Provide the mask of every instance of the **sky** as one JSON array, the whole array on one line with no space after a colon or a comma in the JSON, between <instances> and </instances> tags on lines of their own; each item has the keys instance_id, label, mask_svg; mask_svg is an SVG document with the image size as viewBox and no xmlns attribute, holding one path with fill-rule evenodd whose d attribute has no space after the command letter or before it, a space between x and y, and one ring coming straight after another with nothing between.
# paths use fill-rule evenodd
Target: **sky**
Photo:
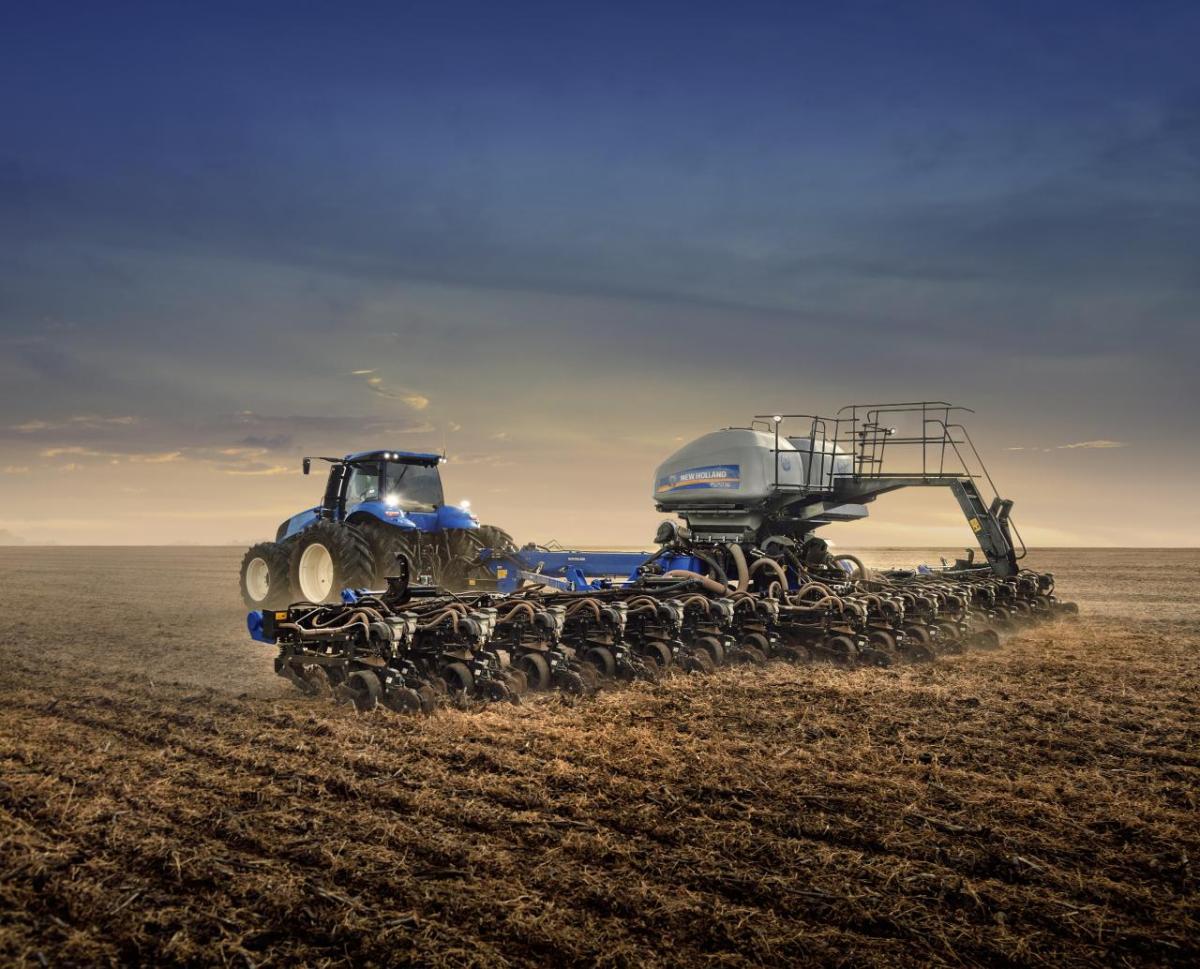
<instances>
[{"instance_id":1,"label":"sky","mask_svg":"<svg viewBox=\"0 0 1200 969\"><path fill-rule=\"evenodd\" d=\"M0 542L79 544L250 543L320 497L320 481L300 475L300 457L376 447L443 451L446 493L525 540L620 546L648 544L659 518L650 495L654 467L687 439L765 413L829 413L852 401L942 399L974 408L970 429L1030 545L1200 546L1197 360L1200 337L1200 4L1168 2L658 3L395 3L7 4L0 25ZM943 491L890 495L873 505L871 521L834 529L842 545L957 545L971 540L953 499Z\"/></svg>"}]
</instances>

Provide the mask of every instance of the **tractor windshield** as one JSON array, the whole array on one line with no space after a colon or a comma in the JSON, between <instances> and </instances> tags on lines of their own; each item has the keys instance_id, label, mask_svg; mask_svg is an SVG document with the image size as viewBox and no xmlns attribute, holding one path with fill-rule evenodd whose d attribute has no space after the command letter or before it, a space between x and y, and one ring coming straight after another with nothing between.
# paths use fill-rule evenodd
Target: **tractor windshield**
<instances>
[{"instance_id":1,"label":"tractor windshield","mask_svg":"<svg viewBox=\"0 0 1200 969\"><path fill-rule=\"evenodd\" d=\"M445 502L438 468L392 462L387 462L384 467L385 471L385 481L384 490L385 500L395 500L401 508L407 510L432 511Z\"/></svg>"}]
</instances>

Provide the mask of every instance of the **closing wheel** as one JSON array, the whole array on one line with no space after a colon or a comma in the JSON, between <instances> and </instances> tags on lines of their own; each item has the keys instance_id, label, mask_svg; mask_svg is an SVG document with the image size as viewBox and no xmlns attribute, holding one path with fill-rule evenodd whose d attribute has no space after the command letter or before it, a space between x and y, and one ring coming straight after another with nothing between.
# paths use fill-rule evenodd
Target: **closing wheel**
<instances>
[{"instance_id":1,"label":"closing wheel","mask_svg":"<svg viewBox=\"0 0 1200 969\"><path fill-rule=\"evenodd\" d=\"M758 666L765 666L768 661L768 656L756 646L748 644L744 644L738 649L745 661Z\"/></svg>"},{"instance_id":2,"label":"closing wheel","mask_svg":"<svg viewBox=\"0 0 1200 969\"><path fill-rule=\"evenodd\" d=\"M421 707L421 712L427 715L431 714L437 709L439 694L433 687L427 684L423 684L417 691L420 699Z\"/></svg>"},{"instance_id":3,"label":"closing wheel","mask_svg":"<svg viewBox=\"0 0 1200 969\"><path fill-rule=\"evenodd\" d=\"M811 652L805 647L801 645L792 644L781 647L778 654L787 661L800 664L810 663L812 659Z\"/></svg>"},{"instance_id":4,"label":"closing wheel","mask_svg":"<svg viewBox=\"0 0 1200 969\"><path fill-rule=\"evenodd\" d=\"M770 657L773 652L770 641L766 636L760 633L753 632L746 635L743 639L741 645L753 647L765 657Z\"/></svg>"},{"instance_id":5,"label":"closing wheel","mask_svg":"<svg viewBox=\"0 0 1200 969\"><path fill-rule=\"evenodd\" d=\"M872 647L880 651L894 655L897 653L897 640L893 635L885 630L877 629L872 629L868 635L868 641Z\"/></svg>"},{"instance_id":6,"label":"closing wheel","mask_svg":"<svg viewBox=\"0 0 1200 969\"><path fill-rule=\"evenodd\" d=\"M565 666L560 665L554 672L554 683L565 693L575 696L583 696L590 692L589 688L579 673Z\"/></svg>"},{"instance_id":7,"label":"closing wheel","mask_svg":"<svg viewBox=\"0 0 1200 969\"><path fill-rule=\"evenodd\" d=\"M551 682L551 673L549 664L543 655L531 652L518 657L514 665L526 676L529 689L536 691L544 691L550 688Z\"/></svg>"},{"instance_id":8,"label":"closing wheel","mask_svg":"<svg viewBox=\"0 0 1200 969\"><path fill-rule=\"evenodd\" d=\"M656 659L650 656L640 655L632 656L629 662L633 667L634 678L651 683L656 684L662 681L663 671Z\"/></svg>"},{"instance_id":9,"label":"closing wheel","mask_svg":"<svg viewBox=\"0 0 1200 969\"><path fill-rule=\"evenodd\" d=\"M332 686L330 678L323 667L318 665L305 667L302 676L311 686L313 695L324 696L329 696L332 690Z\"/></svg>"},{"instance_id":10,"label":"closing wheel","mask_svg":"<svg viewBox=\"0 0 1200 969\"><path fill-rule=\"evenodd\" d=\"M442 671L449 693L454 694L462 693L473 697L475 690L475 679L472 673L465 663L459 662L453 662L446 664Z\"/></svg>"},{"instance_id":11,"label":"closing wheel","mask_svg":"<svg viewBox=\"0 0 1200 969\"><path fill-rule=\"evenodd\" d=\"M927 630L921 626L904 627L905 639L901 652L909 659L916 662L923 662L932 661L936 655L932 646L932 640Z\"/></svg>"},{"instance_id":12,"label":"closing wheel","mask_svg":"<svg viewBox=\"0 0 1200 969\"><path fill-rule=\"evenodd\" d=\"M240 591L246 607L250 609L272 609L285 607L291 600L291 588L289 578L289 561L288 550L276 542L263 542L250 547L243 557L240 574Z\"/></svg>"},{"instance_id":13,"label":"closing wheel","mask_svg":"<svg viewBox=\"0 0 1200 969\"><path fill-rule=\"evenodd\" d=\"M586 651L584 658L595 667L597 671L607 678L613 678L616 674L616 660L611 650L603 646L595 646Z\"/></svg>"},{"instance_id":14,"label":"closing wheel","mask_svg":"<svg viewBox=\"0 0 1200 969\"><path fill-rule=\"evenodd\" d=\"M378 705L382 691L380 681L375 673L364 670L357 670L350 673L344 685L340 688L359 712L369 712L375 709Z\"/></svg>"},{"instance_id":15,"label":"closing wheel","mask_svg":"<svg viewBox=\"0 0 1200 969\"><path fill-rule=\"evenodd\" d=\"M690 672L712 673L715 668L713 661L709 652L701 648L696 648L685 660L685 668Z\"/></svg>"},{"instance_id":16,"label":"closing wheel","mask_svg":"<svg viewBox=\"0 0 1200 969\"><path fill-rule=\"evenodd\" d=\"M642 658L654 661L661 671L669 669L673 662L673 653L667 644L657 640L653 640L644 644L641 650Z\"/></svg>"},{"instance_id":17,"label":"closing wheel","mask_svg":"<svg viewBox=\"0 0 1200 969\"><path fill-rule=\"evenodd\" d=\"M962 642L959 627L953 623L943 621L936 624L939 645L945 650L953 652L961 652Z\"/></svg>"},{"instance_id":18,"label":"closing wheel","mask_svg":"<svg viewBox=\"0 0 1200 969\"><path fill-rule=\"evenodd\" d=\"M408 687L400 686L392 686L387 689L383 696L383 702L386 707L394 712L406 714L414 714L422 712L423 708L422 698L418 691Z\"/></svg>"},{"instance_id":19,"label":"closing wheel","mask_svg":"<svg viewBox=\"0 0 1200 969\"><path fill-rule=\"evenodd\" d=\"M508 687L513 696L519 696L529 692L529 686L528 679L524 671L514 666L502 671L501 676Z\"/></svg>"},{"instance_id":20,"label":"closing wheel","mask_svg":"<svg viewBox=\"0 0 1200 969\"><path fill-rule=\"evenodd\" d=\"M517 698L504 680L500 678L488 678L484 683L484 691L488 699L493 702L501 702L512 701Z\"/></svg>"},{"instance_id":21,"label":"closing wheel","mask_svg":"<svg viewBox=\"0 0 1200 969\"><path fill-rule=\"evenodd\" d=\"M823 642L823 651L830 662L840 665L851 665L858 659L858 651L854 642L850 637L843 635L832 635Z\"/></svg>"},{"instance_id":22,"label":"closing wheel","mask_svg":"<svg viewBox=\"0 0 1200 969\"><path fill-rule=\"evenodd\" d=\"M714 636L704 636L696 640L695 644L699 650L705 651L709 656L714 667L722 665L725 661L725 652L724 647L720 640Z\"/></svg>"},{"instance_id":23,"label":"closing wheel","mask_svg":"<svg viewBox=\"0 0 1200 969\"><path fill-rule=\"evenodd\" d=\"M1000 647L1000 635L993 629L984 629L974 634L970 640L972 646L977 649L986 650L992 650Z\"/></svg>"}]
</instances>

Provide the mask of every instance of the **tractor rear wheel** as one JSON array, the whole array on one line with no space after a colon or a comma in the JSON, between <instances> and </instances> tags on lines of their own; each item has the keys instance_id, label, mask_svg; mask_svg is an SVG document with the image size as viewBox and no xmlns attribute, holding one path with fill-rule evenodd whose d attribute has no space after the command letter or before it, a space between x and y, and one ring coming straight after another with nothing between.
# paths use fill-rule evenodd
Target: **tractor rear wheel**
<instances>
[{"instance_id":1,"label":"tractor rear wheel","mask_svg":"<svg viewBox=\"0 0 1200 969\"><path fill-rule=\"evenodd\" d=\"M368 587L374 579L375 561L371 548L362 532L353 525L321 521L308 527L297 538L291 552L289 575L292 588L306 601L316 603L339 602L342 589Z\"/></svg>"},{"instance_id":2,"label":"tractor rear wheel","mask_svg":"<svg viewBox=\"0 0 1200 969\"><path fill-rule=\"evenodd\" d=\"M277 542L262 542L250 547L245 554L240 568L240 589L243 600L247 608L260 610L282 608L291 602L291 585L289 577L289 561L288 550Z\"/></svg>"},{"instance_id":3,"label":"tractor rear wheel","mask_svg":"<svg viewBox=\"0 0 1200 969\"><path fill-rule=\"evenodd\" d=\"M479 544L479 548L488 548L500 551L514 551L516 547L515 542L511 535L499 527L492 525L480 525L473 536Z\"/></svg>"},{"instance_id":4,"label":"tractor rear wheel","mask_svg":"<svg viewBox=\"0 0 1200 969\"><path fill-rule=\"evenodd\" d=\"M402 567L399 561L400 556L406 557L409 570L410 581L416 583L422 568L417 555L418 544L415 531L390 525L368 515L359 515L349 523L362 534L370 548L374 563L374 572L372 578L372 587L384 589L387 577L400 574Z\"/></svg>"}]
</instances>

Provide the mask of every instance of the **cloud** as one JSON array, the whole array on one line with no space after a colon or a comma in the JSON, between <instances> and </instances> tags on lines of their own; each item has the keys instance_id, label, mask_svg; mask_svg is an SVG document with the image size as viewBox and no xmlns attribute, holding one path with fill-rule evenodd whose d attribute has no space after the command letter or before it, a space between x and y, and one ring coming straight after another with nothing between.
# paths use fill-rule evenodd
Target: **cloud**
<instances>
[{"instance_id":1,"label":"cloud","mask_svg":"<svg viewBox=\"0 0 1200 969\"><path fill-rule=\"evenodd\" d=\"M1066 444L1058 446L1058 449L1103 449L1120 448L1128 446L1127 442L1123 442L1103 439L1099 439Z\"/></svg>"},{"instance_id":2,"label":"cloud","mask_svg":"<svg viewBox=\"0 0 1200 969\"><path fill-rule=\"evenodd\" d=\"M365 378L365 385L370 392L379 396L399 401L414 410L419 411L425 410L430 402L428 397L417 391L406 388L389 386L375 369L371 369L351 371L353 376Z\"/></svg>"},{"instance_id":3,"label":"cloud","mask_svg":"<svg viewBox=\"0 0 1200 969\"><path fill-rule=\"evenodd\" d=\"M120 427L133 425L139 421L138 417L127 415L111 417L92 415L78 415L59 421L50 421L35 419L19 424L10 426L12 430L22 434L33 434L38 432L68 428L83 430L94 430L109 427Z\"/></svg>"},{"instance_id":4,"label":"cloud","mask_svg":"<svg viewBox=\"0 0 1200 969\"><path fill-rule=\"evenodd\" d=\"M3 474L14 475L25 474L30 471L30 467L26 465L6 465L2 470Z\"/></svg>"},{"instance_id":5,"label":"cloud","mask_svg":"<svg viewBox=\"0 0 1200 969\"><path fill-rule=\"evenodd\" d=\"M493 467L502 467L514 465L513 461L500 455L487 453L465 453L449 455L448 461L456 466L462 466L479 465Z\"/></svg>"},{"instance_id":6,"label":"cloud","mask_svg":"<svg viewBox=\"0 0 1200 969\"><path fill-rule=\"evenodd\" d=\"M291 473L295 469L281 465L269 465L258 464L241 467L224 468L222 473L239 476L271 476Z\"/></svg>"},{"instance_id":7,"label":"cloud","mask_svg":"<svg viewBox=\"0 0 1200 969\"><path fill-rule=\"evenodd\" d=\"M139 463L166 463L178 460L184 455L180 450L157 452L129 452L98 450L81 446L66 446L44 449L39 455L45 458L55 458L64 456L107 459L115 463L124 460Z\"/></svg>"}]
</instances>

